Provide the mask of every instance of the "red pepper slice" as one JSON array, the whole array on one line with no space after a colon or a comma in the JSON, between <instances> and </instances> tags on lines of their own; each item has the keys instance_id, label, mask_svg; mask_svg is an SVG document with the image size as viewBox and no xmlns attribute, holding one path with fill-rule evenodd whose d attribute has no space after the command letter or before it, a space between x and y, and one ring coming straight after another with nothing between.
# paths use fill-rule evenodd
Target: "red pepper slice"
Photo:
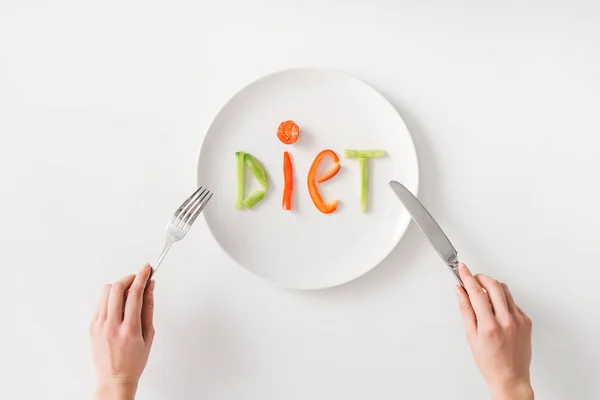
<instances>
[{"instance_id":1,"label":"red pepper slice","mask_svg":"<svg viewBox=\"0 0 600 400\"><path fill-rule=\"evenodd\" d=\"M335 152L331 150L324 150L318 154L313 162L309 171L307 180L310 196L317 209L323 213L329 214L337 210L338 200L335 200L329 203L325 204L318 190L315 180L316 171L319 164L325 156L330 156L334 164L334 167L320 177L319 176L318 182L323 182L333 177L339 172L340 168L339 159Z\"/></svg>"},{"instance_id":2,"label":"red pepper slice","mask_svg":"<svg viewBox=\"0 0 600 400\"><path fill-rule=\"evenodd\" d=\"M317 179L317 183L322 183L330 179L336 175L339 171L341 167L340 163L338 162L334 164L334 165L330 170L326 172Z\"/></svg>"},{"instance_id":3,"label":"red pepper slice","mask_svg":"<svg viewBox=\"0 0 600 400\"><path fill-rule=\"evenodd\" d=\"M293 189L293 169L289 153L287 151L282 155L284 156L283 161L284 185L284 189L282 203L282 210L291 210L291 205Z\"/></svg>"}]
</instances>

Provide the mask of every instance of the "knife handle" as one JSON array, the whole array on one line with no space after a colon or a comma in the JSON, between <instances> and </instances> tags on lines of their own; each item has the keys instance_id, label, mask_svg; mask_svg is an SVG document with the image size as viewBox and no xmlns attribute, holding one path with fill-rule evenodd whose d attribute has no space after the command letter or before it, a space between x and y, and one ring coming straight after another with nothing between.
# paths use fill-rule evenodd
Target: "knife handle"
<instances>
[{"instance_id":1,"label":"knife handle","mask_svg":"<svg viewBox=\"0 0 600 400\"><path fill-rule=\"evenodd\" d=\"M462 287L466 289L459 275L458 270L459 262L457 261L448 266L451 272L454 276L457 281L461 286Z\"/></svg>"}]
</instances>

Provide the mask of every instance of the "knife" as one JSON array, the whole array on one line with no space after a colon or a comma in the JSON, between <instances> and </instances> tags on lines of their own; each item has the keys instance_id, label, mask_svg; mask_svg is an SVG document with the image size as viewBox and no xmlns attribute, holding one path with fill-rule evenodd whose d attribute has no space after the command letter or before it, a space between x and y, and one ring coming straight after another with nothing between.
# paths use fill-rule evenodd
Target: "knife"
<instances>
[{"instance_id":1,"label":"knife","mask_svg":"<svg viewBox=\"0 0 600 400\"><path fill-rule=\"evenodd\" d=\"M456 250L438 224L418 199L404 186L396 181L390 181L389 185L403 204L419 227L428 238L432 246L443 260L446 264L460 285L465 287L459 275L457 270L459 263Z\"/></svg>"}]
</instances>

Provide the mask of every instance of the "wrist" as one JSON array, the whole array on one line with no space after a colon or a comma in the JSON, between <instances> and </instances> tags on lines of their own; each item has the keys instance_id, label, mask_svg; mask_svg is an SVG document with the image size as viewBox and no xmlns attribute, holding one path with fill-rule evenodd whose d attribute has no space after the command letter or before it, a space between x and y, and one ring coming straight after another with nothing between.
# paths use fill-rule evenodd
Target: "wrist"
<instances>
[{"instance_id":1,"label":"wrist","mask_svg":"<svg viewBox=\"0 0 600 400\"><path fill-rule=\"evenodd\" d=\"M134 400L137 389L137 383L106 382L98 385L96 389L94 400Z\"/></svg>"},{"instance_id":2,"label":"wrist","mask_svg":"<svg viewBox=\"0 0 600 400\"><path fill-rule=\"evenodd\" d=\"M530 383L528 382L520 382L516 383L510 383L498 386L499 387L493 388L491 386L490 390L493 400L534 400L534 392Z\"/></svg>"}]
</instances>

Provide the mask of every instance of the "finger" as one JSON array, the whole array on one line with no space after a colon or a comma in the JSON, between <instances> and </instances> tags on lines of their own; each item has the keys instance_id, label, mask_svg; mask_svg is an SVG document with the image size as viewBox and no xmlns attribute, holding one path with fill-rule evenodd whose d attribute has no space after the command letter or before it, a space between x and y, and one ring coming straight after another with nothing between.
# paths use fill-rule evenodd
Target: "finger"
<instances>
[{"instance_id":1,"label":"finger","mask_svg":"<svg viewBox=\"0 0 600 400\"><path fill-rule=\"evenodd\" d=\"M151 280L147 286L144 292L144 296L141 315L142 331L143 338L147 341L152 341L154 334L153 318L154 308L154 293L155 281Z\"/></svg>"},{"instance_id":2,"label":"finger","mask_svg":"<svg viewBox=\"0 0 600 400\"><path fill-rule=\"evenodd\" d=\"M105 321L107 317L108 300L112 284L106 284L103 288L98 304L97 309L97 321Z\"/></svg>"},{"instance_id":3,"label":"finger","mask_svg":"<svg viewBox=\"0 0 600 400\"><path fill-rule=\"evenodd\" d=\"M500 282L488 276L482 274L478 274L474 277L480 285L486 290L489 301L491 301L497 320L504 322L509 321L511 317L506 298Z\"/></svg>"},{"instance_id":4,"label":"finger","mask_svg":"<svg viewBox=\"0 0 600 400\"><path fill-rule=\"evenodd\" d=\"M475 313L473 309L467 293L461 286L457 285L456 290L459 301L460 308L466 332L469 337L475 333L477 329L477 322Z\"/></svg>"},{"instance_id":5,"label":"finger","mask_svg":"<svg viewBox=\"0 0 600 400\"><path fill-rule=\"evenodd\" d=\"M514 298L508 287L505 283L502 283L501 286L506 298L509 310L513 316L519 316L520 314L519 310L514 300Z\"/></svg>"},{"instance_id":6,"label":"finger","mask_svg":"<svg viewBox=\"0 0 600 400\"><path fill-rule=\"evenodd\" d=\"M524 316L525 316L529 317L528 316L520 306L517 306L517 308L520 314Z\"/></svg>"},{"instance_id":7,"label":"finger","mask_svg":"<svg viewBox=\"0 0 600 400\"><path fill-rule=\"evenodd\" d=\"M125 292L131 285L134 280L135 275L131 274L124 277L112 285L111 288L108 303L108 315L107 320L120 323L123 319L123 308L124 296Z\"/></svg>"},{"instance_id":8,"label":"finger","mask_svg":"<svg viewBox=\"0 0 600 400\"><path fill-rule=\"evenodd\" d=\"M475 312L478 323L478 325L485 321L490 323L495 322L495 318L488 300L487 296L480 285L470 272L466 265L461 263L459 267L459 274L464 284L470 300L472 307Z\"/></svg>"},{"instance_id":9,"label":"finger","mask_svg":"<svg viewBox=\"0 0 600 400\"><path fill-rule=\"evenodd\" d=\"M518 311L525 321L527 323L530 325L532 324L531 318L529 316L520 306L517 306Z\"/></svg>"},{"instance_id":10,"label":"finger","mask_svg":"<svg viewBox=\"0 0 600 400\"><path fill-rule=\"evenodd\" d=\"M138 273L129 290L127 301L125 308L125 315L124 319L134 327L141 329L141 313L145 289L151 272L151 268L147 263Z\"/></svg>"}]
</instances>

